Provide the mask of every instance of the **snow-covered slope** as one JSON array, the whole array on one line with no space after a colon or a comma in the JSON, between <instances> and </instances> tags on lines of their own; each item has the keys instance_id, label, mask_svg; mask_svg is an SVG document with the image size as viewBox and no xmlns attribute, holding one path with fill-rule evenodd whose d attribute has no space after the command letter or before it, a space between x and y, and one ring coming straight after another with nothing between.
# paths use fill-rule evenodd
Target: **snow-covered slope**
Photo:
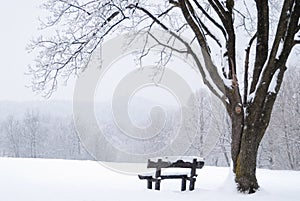
<instances>
[{"instance_id":1,"label":"snow-covered slope","mask_svg":"<svg viewBox=\"0 0 300 201\"><path fill-rule=\"evenodd\" d=\"M232 177L228 177L229 172L229 168L205 167L197 172L199 176L196 183L196 190L191 192L180 192L180 180L168 181L163 181L161 187L162 191L147 190L145 181L140 181L137 176L121 174L108 169L96 162L90 161L75 161L40 159L24 159L0 158L0 200L3 201L133 201L137 200L150 201L163 201L170 200L175 201L184 200L191 201L195 200L210 201L220 200L225 201L241 200L262 201L296 201L300 200L300 172L290 171L258 170L258 177L261 189L258 193L251 195L243 195L236 192L232 181ZM146 164L132 164L144 166Z\"/></svg>"}]
</instances>

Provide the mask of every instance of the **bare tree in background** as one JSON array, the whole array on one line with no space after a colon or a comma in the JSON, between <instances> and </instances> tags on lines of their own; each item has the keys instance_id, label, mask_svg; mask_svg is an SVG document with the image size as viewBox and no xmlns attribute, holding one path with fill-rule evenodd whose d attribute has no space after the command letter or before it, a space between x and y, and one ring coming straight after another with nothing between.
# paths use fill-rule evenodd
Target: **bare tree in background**
<instances>
[{"instance_id":1,"label":"bare tree in background","mask_svg":"<svg viewBox=\"0 0 300 201\"><path fill-rule=\"evenodd\" d=\"M183 125L185 129L185 133L182 137L188 137L192 143L190 149L197 153L196 155L199 156L204 157L205 150L204 150L204 145L207 135L209 135L209 129L212 117L212 111L210 99L206 90L199 90L189 98L188 104L188 108L183 108L185 114L186 113L187 118L184 119ZM198 112L194 112L197 108Z\"/></svg>"},{"instance_id":2,"label":"bare tree in background","mask_svg":"<svg viewBox=\"0 0 300 201\"><path fill-rule=\"evenodd\" d=\"M29 141L30 153L30 157L34 158L38 157L37 156L38 151L37 150L38 134L40 126L40 121L38 112L32 110L26 112L24 118L24 136L27 136L27 138Z\"/></svg>"},{"instance_id":3,"label":"bare tree in background","mask_svg":"<svg viewBox=\"0 0 300 201\"><path fill-rule=\"evenodd\" d=\"M10 115L6 118L6 119L3 125L4 130L7 135L11 146L12 146L13 152L15 157L20 157L20 146L21 136L20 127L21 127L19 122L14 116Z\"/></svg>"},{"instance_id":4,"label":"bare tree in background","mask_svg":"<svg viewBox=\"0 0 300 201\"><path fill-rule=\"evenodd\" d=\"M277 100L274 106L273 113L274 118L270 121L270 128L268 129L266 137L263 139L260 156L260 162L262 167L288 169L299 170L300 158L299 154L300 152L300 138L299 134L300 130L300 85L299 81L300 71L297 69L289 69L285 76L282 86L282 90L279 92Z\"/></svg>"},{"instance_id":5,"label":"bare tree in background","mask_svg":"<svg viewBox=\"0 0 300 201\"><path fill-rule=\"evenodd\" d=\"M197 65L205 83L214 95L222 100L231 119L232 134L231 139L231 155L238 188L241 192L254 193L259 187L256 177L256 160L259 145L269 124L272 109L282 82L288 58L293 48L300 43L299 30L300 0L269 1L265 0L248 1L220 0L173 0L154 2L139 0L118 0L114 1L102 0L49 0L43 5L51 13L48 20L44 24L45 28L54 26L58 28L57 35L48 38L40 37L32 44L32 48L38 48L39 54L36 65L30 69L34 79L33 90L43 90L50 93L55 90L60 79L66 80L72 75L83 70L86 66L91 54L103 41L108 34L117 30L143 30L149 32L155 28L169 33L186 47L185 53L191 55ZM191 47L192 43L200 46L204 55L204 66ZM186 32L189 37L190 41L186 41L181 38ZM169 39L170 44L163 44L167 47L172 48L172 39ZM273 18L273 13L278 13L279 18ZM240 57L244 57L244 62L239 62ZM245 51L245 55L238 55ZM245 44L246 39L250 42Z\"/></svg>"},{"instance_id":6,"label":"bare tree in background","mask_svg":"<svg viewBox=\"0 0 300 201\"><path fill-rule=\"evenodd\" d=\"M215 148L216 152L223 155L223 157L218 157L218 159L216 162L218 162L219 158L224 158L225 160L225 165L230 166L231 159L230 158L230 132L231 134L230 119L228 115L227 115L225 111L220 110L218 113L214 114L213 118L213 122L215 122L217 130L219 133L219 140L216 147ZM218 165L217 163L215 164Z\"/></svg>"},{"instance_id":7,"label":"bare tree in background","mask_svg":"<svg viewBox=\"0 0 300 201\"><path fill-rule=\"evenodd\" d=\"M221 110L216 110L212 108L218 108L219 101L213 101L206 90L200 89L194 94L189 98L189 103L187 108L183 108L184 112L187 113L187 117L183 123L184 129L185 132L183 136L188 137L192 143L187 153L188 154L200 156L205 158L205 162L207 165L220 166L230 166L230 119L226 113L225 109ZM214 135L218 136L218 140L215 146L211 146L207 147L209 143L208 135ZM215 127L215 129L210 130L211 127ZM194 112L197 108L198 112ZM210 151L209 148L214 148Z\"/></svg>"}]
</instances>

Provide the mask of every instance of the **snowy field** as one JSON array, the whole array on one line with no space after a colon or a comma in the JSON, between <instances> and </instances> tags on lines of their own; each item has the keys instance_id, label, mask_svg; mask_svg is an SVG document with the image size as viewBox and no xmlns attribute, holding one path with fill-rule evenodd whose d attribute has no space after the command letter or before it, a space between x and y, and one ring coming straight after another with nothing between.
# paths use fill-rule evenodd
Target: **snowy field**
<instances>
[{"instance_id":1,"label":"snowy field","mask_svg":"<svg viewBox=\"0 0 300 201\"><path fill-rule=\"evenodd\" d=\"M150 201L182 200L191 201L213 201L217 200L224 201L244 200L259 201L300 201L300 172L290 171L258 170L257 174L261 188L259 192L253 195L243 195L236 192L232 179L228 179L229 168L207 167L197 171L198 177L196 184L196 190L191 192L180 192L180 180L162 180L161 191L146 190L146 181L139 180L137 176L121 174L108 169L96 162L90 161L74 161L60 160L38 159L24 159L0 158L0 200L3 201L133 201L137 200ZM133 164L138 165L146 166L144 164Z\"/></svg>"}]
</instances>

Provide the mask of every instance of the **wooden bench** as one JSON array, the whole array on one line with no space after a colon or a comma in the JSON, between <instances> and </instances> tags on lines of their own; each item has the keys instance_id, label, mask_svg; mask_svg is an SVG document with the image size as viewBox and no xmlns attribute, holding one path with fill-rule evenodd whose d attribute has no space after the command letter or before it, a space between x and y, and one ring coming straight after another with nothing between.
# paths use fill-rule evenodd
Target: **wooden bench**
<instances>
[{"instance_id":1,"label":"wooden bench","mask_svg":"<svg viewBox=\"0 0 300 201\"><path fill-rule=\"evenodd\" d=\"M147 168L155 168L155 174L153 175L146 174L140 175L138 175L139 179L143 180L143 179L147 180L147 187L148 189L152 189L152 182L156 183L155 184L155 190L160 190L160 184L162 180L167 179L181 179L181 191L185 191L186 189L186 182L188 181L190 182L189 189L190 191L194 190L197 175L196 172L196 168L201 169L204 165L204 160L198 157L163 157L165 158L160 158L148 159ZM185 168L190 169L190 172L186 172L184 173L180 172L176 173L169 173L163 172L162 174L162 170L167 168Z\"/></svg>"}]
</instances>

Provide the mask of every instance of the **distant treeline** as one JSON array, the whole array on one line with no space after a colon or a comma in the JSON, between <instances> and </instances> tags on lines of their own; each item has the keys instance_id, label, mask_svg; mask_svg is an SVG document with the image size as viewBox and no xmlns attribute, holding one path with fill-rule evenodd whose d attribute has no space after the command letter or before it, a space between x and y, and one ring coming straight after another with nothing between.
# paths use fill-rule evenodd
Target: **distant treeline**
<instances>
[{"instance_id":1,"label":"distant treeline","mask_svg":"<svg viewBox=\"0 0 300 201\"><path fill-rule=\"evenodd\" d=\"M36 102L17 103L11 102L0 102L0 157L54 158L67 159L93 159L85 149L79 138L74 124L71 107L72 104L68 102L46 102L48 103ZM287 72L281 91L278 96L272 116L272 120L259 150L258 163L258 168L279 169L289 169L300 170L300 71L295 69ZM218 132L218 141L205 157L206 165L225 166L229 166L231 158L230 153L230 120L224 111L220 110L218 114L212 117L211 112L213 105L208 106L210 101L197 92L190 102L190 108L197 108L201 111L196 116L186 108L182 108L182 111L190 115L184 120L180 126L184 128L182 137L194 136L191 143L186 152L181 154L202 156L207 151L204 145L208 135L212 135L210 126L215 126L214 132ZM109 118L109 111L107 106L104 102L100 107L104 131L113 135L118 129L113 120ZM179 112L176 108L169 109L168 113L171 114L167 123L173 122L173 124L165 127L162 131L162 137L155 140L151 146L159 146L162 141L177 128L174 124L175 119L174 116ZM101 144L104 157L100 160L119 161L134 161L127 155L120 155L116 152L105 149L105 145ZM138 145L129 144L133 149L140 146ZM161 121L159 115L154 123ZM207 123L209 119L213 124ZM143 99L139 104L143 105ZM172 154L170 151L165 154ZM146 160L141 158L141 162ZM141 116L146 114L140 113Z\"/></svg>"}]
</instances>

